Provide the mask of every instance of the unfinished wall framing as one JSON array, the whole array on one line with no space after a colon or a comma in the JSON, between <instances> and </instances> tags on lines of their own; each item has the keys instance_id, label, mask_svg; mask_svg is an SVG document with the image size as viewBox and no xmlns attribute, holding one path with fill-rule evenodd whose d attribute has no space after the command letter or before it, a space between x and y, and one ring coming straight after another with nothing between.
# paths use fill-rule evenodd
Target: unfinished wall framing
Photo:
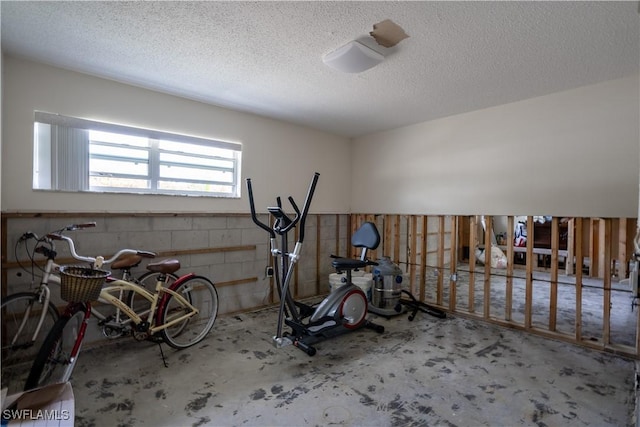
<instances>
[{"instance_id":1,"label":"unfinished wall framing","mask_svg":"<svg viewBox=\"0 0 640 427\"><path fill-rule=\"evenodd\" d=\"M628 262L633 252L633 238L636 228L636 218L551 218L539 227L539 217L363 214L315 214L308 217L304 252L296 272L293 291L297 298L315 297L329 292L328 276L333 272L329 255L360 256L350 243L351 234L365 221L375 222L383 238L378 249L369 253L370 258L388 257L404 270L404 284L416 298L437 306L451 313L638 359L640 354L640 311L633 305L636 295L624 281L628 275ZM198 272L214 279L220 294L220 314L252 310L274 304L278 299L272 278L267 277L266 269L272 262L266 233L256 227L246 214L176 214L15 213L2 215L2 296L30 287L25 277L18 278L13 246L18 236L29 229L41 234L68 223L93 220L103 225L92 232L78 235L79 251L110 253L122 246L156 250L161 256L180 258L185 270ZM518 223L527 229L526 246L513 245ZM500 268L491 266L493 248L498 248L508 262ZM544 229L546 246L540 246L540 231ZM59 262L72 262L62 253Z\"/></svg>"},{"instance_id":2,"label":"unfinished wall framing","mask_svg":"<svg viewBox=\"0 0 640 427\"><path fill-rule=\"evenodd\" d=\"M633 253L633 239L636 228L636 218L592 218L456 216L387 215L353 214L350 230L354 230L364 221L374 221L382 231L382 253L388 256L406 272L407 286L417 298L453 313L601 350L638 358L640 345L638 330L640 311L635 308L636 296L625 280L628 276L628 262ZM516 225L526 230L526 242L523 247L514 245ZM498 266L492 257L500 253L505 263Z\"/></svg>"}]
</instances>

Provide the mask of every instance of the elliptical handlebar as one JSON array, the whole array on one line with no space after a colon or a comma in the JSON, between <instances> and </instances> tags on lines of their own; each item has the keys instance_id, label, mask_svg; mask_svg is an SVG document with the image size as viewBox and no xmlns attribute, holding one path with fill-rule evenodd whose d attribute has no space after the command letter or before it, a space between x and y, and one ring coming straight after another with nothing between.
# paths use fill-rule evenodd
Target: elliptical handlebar
<instances>
[{"instance_id":1,"label":"elliptical handlebar","mask_svg":"<svg viewBox=\"0 0 640 427\"><path fill-rule=\"evenodd\" d=\"M299 209L294 200L290 195L288 199L294 210L296 214L294 218L291 221L288 226L284 227L281 231L282 233L286 233L289 231L299 223L300 217L301 214Z\"/></svg>"},{"instance_id":2,"label":"elliptical handlebar","mask_svg":"<svg viewBox=\"0 0 640 427\"><path fill-rule=\"evenodd\" d=\"M250 204L251 216L254 223L269 233L271 238L275 238L275 231L270 227L266 224L262 223L257 217L255 209L251 180L251 177L246 179L248 194L249 202Z\"/></svg>"},{"instance_id":3,"label":"elliptical handlebar","mask_svg":"<svg viewBox=\"0 0 640 427\"><path fill-rule=\"evenodd\" d=\"M320 175L318 172L315 172L311 183L308 190L302 212L300 215L300 223L298 243L302 243L304 239L305 222L315 190L316 185Z\"/></svg>"},{"instance_id":4,"label":"elliptical handlebar","mask_svg":"<svg viewBox=\"0 0 640 427\"><path fill-rule=\"evenodd\" d=\"M278 229L278 234L285 234L300 223L301 225L297 242L302 243L304 239L304 226L318 179L320 174L315 172L307 193L303 207L301 212L293 197L289 196L288 199L292 206L295 212L295 217L292 219L286 217L287 225ZM246 179L252 220L258 226L269 233L271 238L275 238L276 230L258 219L256 212L252 188L251 178ZM284 215L281 209L282 205L280 197L277 197L276 201L280 212L279 215Z\"/></svg>"}]
</instances>

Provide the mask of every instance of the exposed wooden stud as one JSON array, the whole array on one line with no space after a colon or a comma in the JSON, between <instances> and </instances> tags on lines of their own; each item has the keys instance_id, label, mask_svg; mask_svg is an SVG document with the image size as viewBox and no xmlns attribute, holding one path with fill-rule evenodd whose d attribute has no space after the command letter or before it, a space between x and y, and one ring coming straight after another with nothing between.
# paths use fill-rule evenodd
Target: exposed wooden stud
<instances>
[{"instance_id":1,"label":"exposed wooden stud","mask_svg":"<svg viewBox=\"0 0 640 427\"><path fill-rule=\"evenodd\" d=\"M533 276L534 254L533 250L534 244L534 222L532 216L528 216L527 219L526 262L526 278L525 301L525 315L524 322L525 328L530 329L532 325L533 282Z\"/></svg>"},{"instance_id":2,"label":"exposed wooden stud","mask_svg":"<svg viewBox=\"0 0 640 427\"><path fill-rule=\"evenodd\" d=\"M393 250L393 260L396 264L400 264L400 215L393 215L393 243L394 241Z\"/></svg>"},{"instance_id":3,"label":"exposed wooden stud","mask_svg":"<svg viewBox=\"0 0 640 427\"><path fill-rule=\"evenodd\" d=\"M633 258L633 255L635 251L634 245L636 230L636 218L626 218L626 238L625 236L626 243L626 249L625 256L620 258L620 262L624 262L625 272L626 272L625 277L628 277L628 268L629 266L628 261Z\"/></svg>"},{"instance_id":4,"label":"exposed wooden stud","mask_svg":"<svg viewBox=\"0 0 640 427\"><path fill-rule=\"evenodd\" d=\"M574 222L575 224L575 244L574 248L575 254L575 284L576 299L575 322L575 338L577 342L582 342L582 302L583 258L583 240L584 226L582 218L576 218Z\"/></svg>"},{"instance_id":5,"label":"exposed wooden stud","mask_svg":"<svg viewBox=\"0 0 640 427\"><path fill-rule=\"evenodd\" d=\"M449 308L451 311L455 311L457 302L457 236L457 230L458 218L455 216L451 216L450 237L450 248L449 291Z\"/></svg>"},{"instance_id":6,"label":"exposed wooden stud","mask_svg":"<svg viewBox=\"0 0 640 427\"><path fill-rule=\"evenodd\" d=\"M611 236L612 226L611 219L607 218L602 220L601 232L603 233L602 245L603 255L603 265L604 269L603 274L603 285L604 289L603 296L603 344L606 346L611 343L610 338L611 326L610 322L611 308L611 257L612 243Z\"/></svg>"},{"instance_id":7,"label":"exposed wooden stud","mask_svg":"<svg viewBox=\"0 0 640 427\"><path fill-rule=\"evenodd\" d=\"M392 238L393 228L392 215L384 215L383 218L384 218L383 243L383 255L387 256L392 257L392 253L393 243Z\"/></svg>"},{"instance_id":8,"label":"exposed wooden stud","mask_svg":"<svg viewBox=\"0 0 640 427\"><path fill-rule=\"evenodd\" d=\"M605 240L605 234L607 234L606 227L607 229L607 224L605 223L608 219L601 218L598 222L597 239L598 237L598 249L597 256L598 274L594 277L604 278L605 274L605 255L606 251L611 249L609 240ZM609 235L611 234L609 229Z\"/></svg>"},{"instance_id":9,"label":"exposed wooden stud","mask_svg":"<svg viewBox=\"0 0 640 427\"><path fill-rule=\"evenodd\" d=\"M589 245L589 273L590 277L599 277L599 256L600 252L599 247L599 218L591 218L590 223L590 227L589 234L590 238Z\"/></svg>"},{"instance_id":10,"label":"exposed wooden stud","mask_svg":"<svg viewBox=\"0 0 640 427\"><path fill-rule=\"evenodd\" d=\"M618 224L618 248L616 256L618 263L618 275L620 280L628 277L628 262L631 258L634 250L633 245L634 228L635 222L627 218L620 218Z\"/></svg>"},{"instance_id":11,"label":"exposed wooden stud","mask_svg":"<svg viewBox=\"0 0 640 427\"><path fill-rule=\"evenodd\" d=\"M357 230L365 221L365 214L359 214L354 217L352 216L351 228L350 232L348 236L346 236L347 242L347 252L349 257L358 257L359 255L357 249L351 245L351 237Z\"/></svg>"},{"instance_id":12,"label":"exposed wooden stud","mask_svg":"<svg viewBox=\"0 0 640 427\"><path fill-rule=\"evenodd\" d=\"M409 261L409 283L410 289L415 288L417 268L418 238L419 234L417 226L417 216L413 215L410 218L410 227L407 228L410 230L408 238L409 246L408 263Z\"/></svg>"},{"instance_id":13,"label":"exposed wooden stud","mask_svg":"<svg viewBox=\"0 0 640 427\"><path fill-rule=\"evenodd\" d=\"M469 226L468 228L469 217L465 216L457 216L458 226L458 234L457 238L458 246L457 256L460 261L468 259L468 255L464 251L465 247L470 248L468 247L469 237Z\"/></svg>"},{"instance_id":14,"label":"exposed wooden stud","mask_svg":"<svg viewBox=\"0 0 640 427\"><path fill-rule=\"evenodd\" d=\"M549 319L549 331L556 331L557 321L557 308L558 286L558 261L559 239L559 219L555 215L552 219L551 228L551 265L550 288Z\"/></svg>"},{"instance_id":15,"label":"exposed wooden stud","mask_svg":"<svg viewBox=\"0 0 640 427\"><path fill-rule=\"evenodd\" d=\"M365 215L362 221L359 225L361 225L365 222L371 222L375 224L376 222L376 216L373 214L368 214L366 215ZM376 249L369 252L368 251L368 256L370 259L374 259L374 260L378 258L378 250L380 249ZM355 257L359 257L360 255L359 251L356 248L356 252Z\"/></svg>"},{"instance_id":16,"label":"exposed wooden stud","mask_svg":"<svg viewBox=\"0 0 640 427\"><path fill-rule=\"evenodd\" d=\"M419 293L419 297L418 297L420 301L425 301L426 295L426 284L427 264L428 242L428 216L424 215L422 217L422 228L421 251L421 255L420 259L421 267L420 274ZM413 288L412 292L416 291Z\"/></svg>"},{"instance_id":17,"label":"exposed wooden stud","mask_svg":"<svg viewBox=\"0 0 640 427\"><path fill-rule=\"evenodd\" d=\"M505 320L510 321L512 318L513 283L514 263L514 252L513 248L514 240L514 217L510 215L507 219L507 260L508 258L507 267L506 289L505 302Z\"/></svg>"},{"instance_id":18,"label":"exposed wooden stud","mask_svg":"<svg viewBox=\"0 0 640 427\"><path fill-rule=\"evenodd\" d=\"M483 308L484 318L487 319L490 317L491 289L491 269L492 235L493 231L492 226L492 216L484 216L484 225L485 229L484 236L484 280L483 299L484 303Z\"/></svg>"},{"instance_id":19,"label":"exposed wooden stud","mask_svg":"<svg viewBox=\"0 0 640 427\"><path fill-rule=\"evenodd\" d=\"M567 256L565 262L565 275L574 275L574 265L575 243L575 235L576 237L575 228L575 219L571 218L568 223L568 237L567 252Z\"/></svg>"},{"instance_id":20,"label":"exposed wooden stud","mask_svg":"<svg viewBox=\"0 0 640 427\"><path fill-rule=\"evenodd\" d=\"M618 270L622 268L622 263L617 262L620 259L618 255L620 252L624 253L624 233L620 233L623 229L623 225L625 220L621 218L611 218L611 278L617 278L620 273Z\"/></svg>"},{"instance_id":21,"label":"exposed wooden stud","mask_svg":"<svg viewBox=\"0 0 640 427\"><path fill-rule=\"evenodd\" d=\"M443 305L443 299L444 289L443 285L444 263L444 256L445 234L445 219L443 215L439 215L438 235L438 239L437 264L438 271L437 278L437 288L436 301L438 305Z\"/></svg>"},{"instance_id":22,"label":"exposed wooden stud","mask_svg":"<svg viewBox=\"0 0 640 427\"><path fill-rule=\"evenodd\" d=\"M349 257L351 252L350 247L351 249L351 239L354 220L353 215L347 215L346 218L347 223L346 226L346 232L344 238L343 236L345 247L345 257Z\"/></svg>"},{"instance_id":23,"label":"exposed wooden stud","mask_svg":"<svg viewBox=\"0 0 640 427\"><path fill-rule=\"evenodd\" d=\"M478 246L477 229L477 216L471 216L469 223L469 293L468 310L471 314L475 312L475 267L476 261L475 250Z\"/></svg>"}]
</instances>

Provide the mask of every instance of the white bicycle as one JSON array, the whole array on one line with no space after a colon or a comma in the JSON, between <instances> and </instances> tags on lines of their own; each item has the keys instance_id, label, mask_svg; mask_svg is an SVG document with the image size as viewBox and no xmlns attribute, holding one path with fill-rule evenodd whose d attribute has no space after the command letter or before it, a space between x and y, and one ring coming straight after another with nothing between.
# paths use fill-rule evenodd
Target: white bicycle
<instances>
[{"instance_id":1,"label":"white bicycle","mask_svg":"<svg viewBox=\"0 0 640 427\"><path fill-rule=\"evenodd\" d=\"M110 277L110 272L103 270L104 266L111 264L121 255L135 255L136 251L128 249L121 250L107 261L102 256L92 257L81 256L76 253L73 239L60 233L47 235L52 239L66 241L72 256L77 260L89 262L90 266L60 266L61 288L61 298L68 303L63 313L48 333L34 360L25 384L25 390L69 380L78 358L92 310L92 302L98 300L117 308L123 315L119 322L110 322L110 329L120 332L127 330L136 341L149 340L158 343L163 362L167 365L160 344L165 343L176 349L191 347L204 339L213 327L218 311L218 295L214 284L207 278L191 273L183 274L171 284L167 284L167 276L174 273L181 267L179 261L170 259L147 265L149 270L158 274L153 290L149 290L135 282ZM130 295L124 302L122 295Z\"/></svg>"},{"instance_id":2,"label":"white bicycle","mask_svg":"<svg viewBox=\"0 0 640 427\"><path fill-rule=\"evenodd\" d=\"M31 275L32 284L37 286L30 291L13 293L2 299L1 305L2 317L1 378L2 388L8 387L9 393L21 391L32 364L47 334L60 317L58 310L51 300L51 285L60 287L59 265L55 262L57 255L54 242L49 236L59 234L63 232L95 227L95 222L72 224L41 238L31 232L24 233L16 244L15 255L19 265L18 252L26 253L30 261L30 266L21 266L24 271ZM130 271L140 264L143 258L153 258L157 255L152 252L127 249L119 252L110 259L102 262L113 270L121 270L120 277L124 280L136 283L150 290L154 289L160 273L148 271L135 278ZM125 317L119 307L104 306L103 313L94 307L93 312L104 335L109 338L116 338L130 333L130 322L124 321ZM120 294L120 299L131 307L145 303L132 292ZM166 280L166 285L171 285L178 278L173 274L169 274ZM47 259L43 267L36 258L36 253L43 256ZM80 261L92 262L89 258L78 257Z\"/></svg>"}]
</instances>

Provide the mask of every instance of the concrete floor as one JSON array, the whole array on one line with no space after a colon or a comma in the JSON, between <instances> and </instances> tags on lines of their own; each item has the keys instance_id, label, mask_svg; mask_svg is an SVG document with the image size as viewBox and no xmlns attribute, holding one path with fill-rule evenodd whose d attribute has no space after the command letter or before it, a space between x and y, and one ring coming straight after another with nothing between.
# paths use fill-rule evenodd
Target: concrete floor
<instances>
[{"instance_id":1,"label":"concrete floor","mask_svg":"<svg viewBox=\"0 0 640 427\"><path fill-rule=\"evenodd\" d=\"M179 352L163 346L169 368L164 368L157 344L121 339L108 346L83 351L72 379L76 402L76 426L325 426L330 425L361 426L626 426L634 424L635 397L634 392L635 361L461 318L439 319L420 313L412 323L406 315L376 320L387 329L381 336L370 330L362 330L317 344L318 354L312 358L293 347L275 349L271 343L277 316L274 308L256 312L219 318L209 336L197 346Z\"/></svg>"}]
</instances>

